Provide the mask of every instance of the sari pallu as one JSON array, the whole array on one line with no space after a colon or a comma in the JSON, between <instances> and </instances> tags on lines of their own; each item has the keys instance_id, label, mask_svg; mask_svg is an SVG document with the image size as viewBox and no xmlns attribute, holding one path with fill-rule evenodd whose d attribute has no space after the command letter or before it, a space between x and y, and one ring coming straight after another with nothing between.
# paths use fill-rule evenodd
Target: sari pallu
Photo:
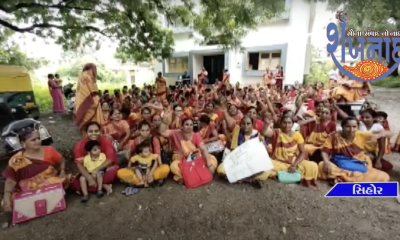
<instances>
[{"instance_id":1,"label":"sari pallu","mask_svg":"<svg viewBox=\"0 0 400 240\"><path fill-rule=\"evenodd\" d=\"M133 185L137 185L141 182L137 176L132 168L123 168L118 170L117 175L118 179L127 184ZM170 168L168 164L162 164L161 166L157 166L155 170L153 175L153 179L156 181L160 180L165 179L167 178L170 172ZM161 154L161 148L159 140L155 137L151 137L151 152L160 156ZM131 151L131 156L135 156L136 147L142 142L139 136L133 141L133 143Z\"/></svg>"},{"instance_id":2,"label":"sari pallu","mask_svg":"<svg viewBox=\"0 0 400 240\"><path fill-rule=\"evenodd\" d=\"M331 133L330 135L324 143L322 151L326 153L332 157L335 155L341 155L346 156L353 159L361 161L366 163L368 168L366 173L356 172L346 170L342 169L337 166L332 162L330 162L330 172L326 173L324 170L324 163L323 161L319 163L319 178L323 180L336 179L345 182L386 182L390 180L390 178L388 174L380 170L373 168L371 160L369 156L365 154L364 150L366 142L370 140L372 136L372 132L366 132L356 131L354 139L351 141L343 138L340 133Z\"/></svg>"},{"instance_id":3,"label":"sari pallu","mask_svg":"<svg viewBox=\"0 0 400 240\"><path fill-rule=\"evenodd\" d=\"M126 135L126 132L130 130L130 126L125 120L121 120L117 123L113 121L110 121L102 127L102 133L106 135L108 135L112 137L113 141L117 141L118 143L122 141ZM133 140L127 140L123 147L125 151L132 148L133 144Z\"/></svg>"},{"instance_id":4,"label":"sari pallu","mask_svg":"<svg viewBox=\"0 0 400 240\"><path fill-rule=\"evenodd\" d=\"M105 170L103 177L103 184L111 184L115 181L117 174L118 168L118 164L116 151L110 139L105 136L101 136L99 140L100 147L100 151L106 155L106 159L111 161L112 165ZM86 138L79 141L74 147L73 151L75 163L83 164L83 159L87 154L85 149L85 145L89 140ZM79 178L79 176L74 179L75 180L71 183L70 188L77 192L81 192L81 188ZM97 187L88 186L88 192L97 192Z\"/></svg>"},{"instance_id":5,"label":"sari pallu","mask_svg":"<svg viewBox=\"0 0 400 240\"><path fill-rule=\"evenodd\" d=\"M306 140L305 149L308 155L309 156L313 155L316 150L321 149L327 139L331 133L336 131L336 125L334 122L330 121L325 125L323 123L317 122L312 122L308 124L307 128L308 132L306 133L305 134Z\"/></svg>"},{"instance_id":6,"label":"sari pallu","mask_svg":"<svg viewBox=\"0 0 400 240\"><path fill-rule=\"evenodd\" d=\"M178 181L182 180L182 176L180 171L179 164L182 160L187 158L191 153L201 154L198 148L200 145L204 144L202 139L199 133L193 133L192 139L188 140L184 139L184 137L181 130L170 130L169 139L173 148L172 162L170 166L170 169L174 176L174 181ZM218 165L217 159L213 155L209 154L208 155L210 162L214 169L216 169Z\"/></svg>"},{"instance_id":7,"label":"sari pallu","mask_svg":"<svg viewBox=\"0 0 400 240\"><path fill-rule=\"evenodd\" d=\"M82 129L88 122L93 121L97 121L101 126L104 122L104 119L102 115L102 111L100 103L100 98L97 94L98 90L95 80L92 75L91 77L90 71L85 71L79 76L76 90L75 107L75 120L77 125Z\"/></svg>"}]
</instances>

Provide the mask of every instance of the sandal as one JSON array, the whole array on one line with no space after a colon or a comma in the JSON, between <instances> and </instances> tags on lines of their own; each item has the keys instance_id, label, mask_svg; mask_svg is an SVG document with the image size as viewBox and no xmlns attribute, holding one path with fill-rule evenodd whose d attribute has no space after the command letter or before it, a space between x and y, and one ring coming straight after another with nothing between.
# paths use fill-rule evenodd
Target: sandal
<instances>
[{"instance_id":1,"label":"sandal","mask_svg":"<svg viewBox=\"0 0 400 240\"><path fill-rule=\"evenodd\" d=\"M89 199L89 195L85 195L87 196L83 196L81 199L81 203L87 203Z\"/></svg>"},{"instance_id":2,"label":"sandal","mask_svg":"<svg viewBox=\"0 0 400 240\"><path fill-rule=\"evenodd\" d=\"M98 198L102 198L104 195L104 193L100 190L99 190L96 195L97 195Z\"/></svg>"},{"instance_id":3,"label":"sandal","mask_svg":"<svg viewBox=\"0 0 400 240\"><path fill-rule=\"evenodd\" d=\"M126 195L127 197L135 194L138 193L139 189L134 187L127 187L122 193Z\"/></svg>"}]
</instances>

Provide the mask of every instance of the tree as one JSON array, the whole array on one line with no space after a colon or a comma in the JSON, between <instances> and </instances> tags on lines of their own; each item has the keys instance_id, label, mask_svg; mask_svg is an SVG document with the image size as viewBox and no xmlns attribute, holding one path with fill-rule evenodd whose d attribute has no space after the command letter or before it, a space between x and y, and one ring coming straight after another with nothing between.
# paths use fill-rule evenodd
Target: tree
<instances>
[{"instance_id":1,"label":"tree","mask_svg":"<svg viewBox=\"0 0 400 240\"><path fill-rule=\"evenodd\" d=\"M86 63L90 62L95 64L97 68L97 79L102 82L119 83L125 82L125 73L121 71L113 71L106 68L104 64L93 59L79 58L80 59L75 59L71 62L62 66L57 69L57 73L64 79L76 79L81 74L83 67Z\"/></svg>"},{"instance_id":2,"label":"tree","mask_svg":"<svg viewBox=\"0 0 400 240\"><path fill-rule=\"evenodd\" d=\"M177 21L186 26L190 26L204 37L203 42L217 42L225 48L240 48L240 39L246 34L248 30L256 27L260 22L277 16L284 11L285 0L250 0L246 1L234 0L221 0L217 1L207 0L182 0L177 5L175 1L167 0L116 0L112 1L96 0L15 0L13 1L1 1L0 10L6 13L8 17L0 17L0 25L15 32L35 34L42 37L55 39L57 43L62 45L65 50L70 50L86 44L99 48L105 38L109 38L113 41L119 41L119 51L125 53L128 57L138 61L148 60L152 58L166 58L170 56L173 50L173 32L163 27L160 23L160 17L164 17L172 24ZM196 2L200 2L201 9L196 7Z\"/></svg>"},{"instance_id":3,"label":"tree","mask_svg":"<svg viewBox=\"0 0 400 240\"><path fill-rule=\"evenodd\" d=\"M390 31L400 29L400 5L398 0L316 0L319 1L328 3L328 8L333 11L342 10L346 11L350 16L350 21L347 25L347 29L353 28L352 29L361 31L370 30L376 30L382 32L386 29ZM386 56L386 45L382 43L382 56L387 62L390 69L395 63L392 57L393 46L390 46L390 56ZM357 38L353 37L352 40L353 43L358 43ZM397 76L398 72L396 71L391 74ZM308 0L311 1L315 0Z\"/></svg>"}]
</instances>

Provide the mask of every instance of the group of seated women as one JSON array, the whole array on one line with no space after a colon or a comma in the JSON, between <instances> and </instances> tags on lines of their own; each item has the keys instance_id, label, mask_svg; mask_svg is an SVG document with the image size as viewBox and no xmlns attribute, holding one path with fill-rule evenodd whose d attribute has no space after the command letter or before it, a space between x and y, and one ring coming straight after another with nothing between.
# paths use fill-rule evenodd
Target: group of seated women
<instances>
[{"instance_id":1,"label":"group of seated women","mask_svg":"<svg viewBox=\"0 0 400 240\"><path fill-rule=\"evenodd\" d=\"M338 108L334 99L330 98L318 99L319 86L293 87L281 93L269 86L244 87L224 85L217 82L209 88L203 85L170 88L166 98L158 98L154 87L148 86L144 90L123 88L123 94L116 96L105 94L101 95L104 123L90 122L85 124L85 137L74 146L74 159L80 176L73 176L66 173L64 158L52 146L41 146L40 135L35 127L22 129L18 136L25 149L12 157L2 175L6 178L4 198L1 205L7 212L12 210L12 196L19 191L36 189L48 184L59 183L83 195L82 202L89 200L89 192L97 193L97 197L102 197L104 189L108 194L112 192L111 185L118 179L132 187L162 186L171 174L175 182L183 182L179 166L180 162L185 160L189 154L197 153L203 157L210 172L225 177L225 167L220 154L210 154L207 147L208 143L221 142L228 150L233 150L250 139L257 138L264 143L274 167L272 171L261 172L243 181L258 187L262 186L261 182L270 179L276 179L278 171L301 172L302 183L308 187L318 187L316 179L337 182L385 182L390 180L388 173L391 169L391 164L383 159L385 153L389 153L388 142L389 132L385 128L387 122L385 113L369 109L364 110L358 118L349 116ZM363 168L349 169L338 157L351 161L356 160ZM295 107L291 109L285 108L283 101L293 101ZM336 123L339 116L345 117L341 124L341 130L337 130ZM308 102L308 109L302 110Z\"/></svg>"}]
</instances>

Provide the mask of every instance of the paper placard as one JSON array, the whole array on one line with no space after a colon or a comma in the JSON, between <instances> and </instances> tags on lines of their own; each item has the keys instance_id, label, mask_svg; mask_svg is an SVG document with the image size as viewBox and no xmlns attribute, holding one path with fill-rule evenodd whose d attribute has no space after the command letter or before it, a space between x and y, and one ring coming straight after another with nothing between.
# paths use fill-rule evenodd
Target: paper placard
<instances>
[{"instance_id":1,"label":"paper placard","mask_svg":"<svg viewBox=\"0 0 400 240\"><path fill-rule=\"evenodd\" d=\"M233 183L251 176L258 173L266 171L273 170L274 168L267 151L263 143L258 138L254 138L244 143L227 155L223 162L225 171L229 182Z\"/></svg>"}]
</instances>

